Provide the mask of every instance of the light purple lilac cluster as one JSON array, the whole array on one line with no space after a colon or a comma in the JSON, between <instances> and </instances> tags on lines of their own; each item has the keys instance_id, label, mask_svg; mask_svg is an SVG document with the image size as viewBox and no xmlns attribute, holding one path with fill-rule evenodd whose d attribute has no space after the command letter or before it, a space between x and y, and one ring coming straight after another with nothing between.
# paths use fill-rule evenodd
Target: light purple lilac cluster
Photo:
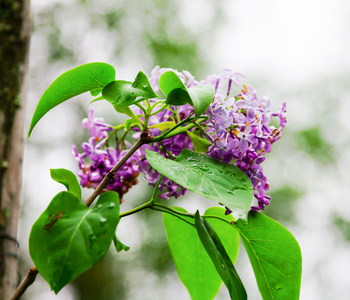
<instances>
[{"instance_id":1,"label":"light purple lilac cluster","mask_svg":"<svg viewBox=\"0 0 350 300\"><path fill-rule=\"evenodd\" d=\"M212 75L199 82L187 71L179 72L173 69L161 68L157 66L152 72L149 81L156 94L159 90L158 82L161 75L168 70L174 71L188 88L198 85L212 85L215 89L215 95L213 101L206 111L208 118L202 125L205 130L202 136L212 142L207 154L216 159L226 163L230 163L240 168L251 180L258 205L252 207L253 211L263 209L269 203L270 197L266 195L269 185L261 164L265 159L264 154L271 151L271 147L280 137L286 122L286 106L284 102L278 112L271 112L271 101L265 97L259 98L254 89L250 86L243 85L242 90L232 87L240 85L243 75L227 69L220 75ZM94 118L93 110L89 110L88 118L83 120L83 128L89 129L90 138L88 143L82 143L83 154L79 154L77 148L73 145L73 152L79 164L80 170L81 186L94 188L120 159L128 151L117 148L104 148L106 139L112 127L104 123L102 119ZM136 152L132 156L117 173L113 180L107 185L106 189L118 191L121 199L131 186L137 183L137 177L141 171L150 185L155 186L161 174L151 167L145 157L145 148L161 153L165 157L176 156L184 149L193 149L193 143L186 133L168 138L161 142L144 145ZM173 121L177 123L189 116L194 108L187 104L162 110L149 118L149 135L155 137L161 134L160 130L152 125ZM159 186L160 197L164 199L176 198L184 194L188 191L165 176ZM271 125L272 117L279 117L280 124L278 128ZM140 129L134 128L135 132L133 136L136 140L140 135ZM136 114L143 115L142 110L137 108ZM150 99L151 104L155 103L158 99ZM91 162L85 162L88 156Z\"/></svg>"},{"instance_id":2,"label":"light purple lilac cluster","mask_svg":"<svg viewBox=\"0 0 350 300\"><path fill-rule=\"evenodd\" d=\"M201 84L212 84L216 91L214 100L208 108L206 112L209 117L206 126L207 136L213 144L208 150L208 155L225 163L232 163L243 171L251 180L254 190L254 195L257 200L258 206L252 206L252 210L259 210L264 209L265 205L269 204L270 197L266 193L270 187L266 177L263 172L261 164L265 159L264 154L271 151L272 145L281 137L281 133L286 123L286 105L284 102L278 112L271 112L271 103L269 99L265 97L259 98L254 89L250 86L243 85L243 89L231 96L232 84L239 85L243 75L226 69L222 75L218 76L209 76L206 80L201 82ZM279 117L280 123L278 128L271 125L272 117Z\"/></svg>"},{"instance_id":3,"label":"light purple lilac cluster","mask_svg":"<svg viewBox=\"0 0 350 300\"><path fill-rule=\"evenodd\" d=\"M73 144L73 154L78 162L79 168L78 174L80 178L80 182L81 186L89 188L96 188L106 175L128 151L127 149L121 150L118 144L115 148L105 146L109 131L113 130L113 127L105 123L102 118L94 118L94 110L90 109L88 113L88 118L83 119L82 124L83 128L88 129L90 137L88 143L84 142L81 146L83 153L78 153L77 147ZM112 180L106 185L105 190L117 191L122 202L122 196L134 185L138 183L139 170L138 165L140 161L141 152L139 150L134 153L122 167L118 171ZM130 147L132 145L125 144Z\"/></svg>"}]
</instances>

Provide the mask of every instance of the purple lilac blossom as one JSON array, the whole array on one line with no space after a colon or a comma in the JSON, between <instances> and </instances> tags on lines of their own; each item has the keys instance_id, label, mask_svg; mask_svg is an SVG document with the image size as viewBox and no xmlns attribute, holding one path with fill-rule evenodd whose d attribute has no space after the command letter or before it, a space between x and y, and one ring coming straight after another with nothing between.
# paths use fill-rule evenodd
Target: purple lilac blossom
<instances>
[{"instance_id":1,"label":"purple lilac blossom","mask_svg":"<svg viewBox=\"0 0 350 300\"><path fill-rule=\"evenodd\" d=\"M254 190L254 195L258 203L250 208L253 210L259 210L264 209L265 205L269 204L270 197L266 193L270 187L267 178L264 174L261 164L265 159L264 154L271 151L272 144L276 142L280 137L286 122L286 105L284 102L279 112L271 113L271 103L269 99L265 97L261 98L258 97L255 90L250 86L243 85L243 90L230 97L230 91L232 90L231 81L236 85L240 84L238 75L236 81L233 81L231 77L233 73L226 70L220 80L229 80L226 94L223 89L220 93L219 88L225 89L225 85L221 82L215 95L214 100L207 110L209 118L209 122L206 127L207 131L216 142L208 149L208 155L213 157L226 163L231 163L241 169L251 180ZM269 125L273 116L278 116L280 120L280 124L279 128ZM212 84L215 88L218 84L213 82L212 77L207 81L201 81L201 84ZM232 122L229 124L227 115L232 118ZM227 112L221 112L224 108ZM220 113L218 117L218 110Z\"/></svg>"},{"instance_id":2,"label":"purple lilac blossom","mask_svg":"<svg viewBox=\"0 0 350 300\"><path fill-rule=\"evenodd\" d=\"M83 152L79 153L76 146L73 144L73 154L78 162L79 168L78 174L81 186L95 189L107 174L129 150L121 150L118 144L115 148L107 147L106 142L106 137L108 136L108 132L112 127L104 122L104 120L100 118L94 118L93 110L91 109L88 113L88 119L84 119L82 126L83 128L88 129L91 136L88 143L84 142L81 146ZM104 191L110 190L118 192L121 201L124 194L134 185L138 183L138 179L139 171L138 164L140 161L140 151L138 149L118 171L112 179L106 186ZM97 145L96 142L102 137L104 138ZM126 144L126 146L132 146L127 144Z\"/></svg>"},{"instance_id":3,"label":"purple lilac blossom","mask_svg":"<svg viewBox=\"0 0 350 300\"><path fill-rule=\"evenodd\" d=\"M108 137L108 135L107 131L109 131L113 130L111 126L107 124L105 124L103 118L95 118L94 115L94 111L95 110L91 109L88 112L88 118L84 118L82 121L82 127L89 130L89 133L91 137L95 137L97 141L101 140Z\"/></svg>"},{"instance_id":4,"label":"purple lilac blossom","mask_svg":"<svg viewBox=\"0 0 350 300\"><path fill-rule=\"evenodd\" d=\"M241 169L250 179L253 185L255 197L259 205L252 207L253 211L263 209L269 202L270 197L266 195L269 185L261 164L265 159L264 154L271 151L272 144L279 139L286 122L286 106L284 102L279 112L271 113L271 102L267 97L259 98L252 87L244 85L242 90L233 96L230 95L234 85L239 86L244 75L240 73L234 73L226 68L221 75L210 75L204 80L198 82L188 71L179 72L168 68L161 68L157 66L152 72L150 81L155 91L159 90L158 81L162 73L171 70L175 72L187 87L199 85L212 85L215 89L214 100L205 113L210 117L206 123L206 133L202 136L206 138L213 144L208 150L208 155L225 163L231 163ZM185 148L193 149L193 145L185 134L162 141L167 151L176 156ZM178 197L186 191L168 179L162 181L159 190L166 191L160 195L166 199L172 196ZM146 160L142 159L140 171L144 173L146 179L151 185L155 186L160 174L151 168ZM172 113L169 111L163 112L150 121L150 125L171 120ZM182 119L186 118L192 108L188 105L177 107ZM280 127L276 128L270 125L271 119L276 116L280 118ZM154 144L149 146L153 151L162 152L159 145ZM156 136L161 133L154 131L150 133ZM179 192L174 194L174 190Z\"/></svg>"},{"instance_id":5,"label":"purple lilac blossom","mask_svg":"<svg viewBox=\"0 0 350 300\"><path fill-rule=\"evenodd\" d=\"M243 85L241 90L234 87L241 84L240 80L245 76L240 73L234 73L226 68L221 75L210 75L204 80L198 81L187 71L180 72L172 69L157 66L152 71L149 81L154 91L159 92L159 78L166 71L173 70L188 88L198 85L212 85L215 90L214 99L206 111L208 118L202 125L205 130L202 137L208 139L212 145L208 149L208 155L225 163L229 163L238 167L248 176L252 183L257 204L251 207L252 210L262 210L269 202L270 198L266 193L269 188L269 183L261 165L265 158L264 154L271 151L272 146L280 137L286 122L286 106L284 102L278 112L271 112L271 101L266 97L259 98L252 86ZM83 143L82 148L84 152L80 155L74 145L73 152L79 164L80 169L81 185L94 188L119 159L125 154L126 150L120 151L118 147L114 149L108 148L103 150L105 140L112 127L104 123L102 119L94 118L94 111L89 111L88 118L83 120L83 127L89 130L91 137L88 143ZM136 184L139 172L143 173L146 180L150 185L155 186L161 174L153 169L145 158L145 148L161 153L165 157L178 156L183 149L193 149L192 140L185 134L181 134L156 143L142 146L124 165L122 169L118 171L112 182L107 185L106 189L115 190L122 196L132 185ZM149 126L171 121L179 122L189 116L194 108L187 104L162 110L149 118ZM159 186L160 198L167 199L184 195L188 191L165 176ZM155 137L161 134L159 128L149 128L149 135ZM281 125L277 128L270 124L273 117L278 117ZM134 128L133 138L137 139L141 133L139 128ZM136 108L136 114L144 114L140 108ZM154 104L158 99L149 99L150 103ZM88 157L91 162L84 162Z\"/></svg>"}]
</instances>

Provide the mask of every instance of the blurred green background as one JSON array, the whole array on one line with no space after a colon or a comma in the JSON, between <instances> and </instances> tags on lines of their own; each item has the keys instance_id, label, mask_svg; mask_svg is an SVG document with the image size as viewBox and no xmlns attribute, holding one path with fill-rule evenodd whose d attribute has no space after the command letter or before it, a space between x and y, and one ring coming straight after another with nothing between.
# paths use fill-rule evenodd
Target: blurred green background
<instances>
[{"instance_id":1,"label":"blurred green background","mask_svg":"<svg viewBox=\"0 0 350 300\"><path fill-rule=\"evenodd\" d=\"M122 0L118 1L98 0L32 0L33 35L31 43L28 98L26 105L26 128L28 130L31 116L42 93L55 78L68 69L87 62L104 61L116 67L118 79L132 80L140 69L148 75L155 65L190 71L199 80L209 74L219 74L224 67L246 74L245 83L253 84L260 96L268 95L276 111L283 101L287 102L288 122L282 138L275 146L264 163L264 169L269 178L271 203L264 212L288 228L300 243L303 255L303 275L301 299L348 299L350 287L347 281L350 264L350 199L348 191L350 180L348 172L350 161L349 117L350 111L350 17L350 4L345 1L263 1L254 0L249 2L202 0L185 1L157 0ZM118 237L131 248L129 252L116 254L113 250L92 269L81 276L55 296L40 276L22 299L80 299L84 300L131 299L191 299L179 280L168 248L160 214L145 212L124 219L118 227ZM87 137L80 124L87 113L90 96L85 94L56 108L41 121L26 144L24 163L24 182L20 233L21 252L19 273L24 276L32 263L28 255L27 242L31 226L61 187L50 179L49 168L67 168L76 172L78 168L71 153L71 144L80 145ZM242 248L237 264L237 269L246 287L250 299L261 299L246 254ZM127 210L148 199L152 190L141 178L140 183L126 195L122 210ZM208 205L207 200L190 193L181 200L170 200L169 205L181 205L190 210ZM98 103L94 105L95 115L114 125L120 122L120 116L111 110L108 104ZM224 287L219 293L216 299L230 299Z\"/></svg>"}]
</instances>

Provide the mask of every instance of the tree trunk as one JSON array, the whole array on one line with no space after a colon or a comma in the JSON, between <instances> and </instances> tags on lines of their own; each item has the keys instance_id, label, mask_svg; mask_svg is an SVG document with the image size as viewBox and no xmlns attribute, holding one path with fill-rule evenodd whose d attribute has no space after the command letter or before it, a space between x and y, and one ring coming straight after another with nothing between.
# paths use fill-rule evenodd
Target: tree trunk
<instances>
[{"instance_id":1,"label":"tree trunk","mask_svg":"<svg viewBox=\"0 0 350 300\"><path fill-rule=\"evenodd\" d=\"M23 122L24 116L23 112L25 76L27 70L28 60L28 50L30 35L30 19L29 14L30 8L30 4L29 0L0 0L0 299L8 299L16 288L19 282L19 278L17 272L17 224L18 220L22 178L23 136Z\"/></svg>"}]
</instances>

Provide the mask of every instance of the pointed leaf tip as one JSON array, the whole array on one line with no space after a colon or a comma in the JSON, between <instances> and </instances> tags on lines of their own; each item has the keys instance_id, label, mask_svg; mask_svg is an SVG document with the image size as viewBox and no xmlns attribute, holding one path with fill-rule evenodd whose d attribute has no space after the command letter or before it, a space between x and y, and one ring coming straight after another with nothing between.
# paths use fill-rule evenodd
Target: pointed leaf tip
<instances>
[{"instance_id":1,"label":"pointed leaf tip","mask_svg":"<svg viewBox=\"0 0 350 300\"><path fill-rule=\"evenodd\" d=\"M76 177L73 172L70 171L65 169L50 169L50 174L52 179L59 183L63 184L67 189L68 191L72 193L80 200L81 200L81 190L80 185Z\"/></svg>"},{"instance_id":2,"label":"pointed leaf tip","mask_svg":"<svg viewBox=\"0 0 350 300\"><path fill-rule=\"evenodd\" d=\"M62 74L49 86L40 99L35 111L33 115L28 135L29 138L35 126L43 116L53 108L63 102L69 99L85 92L103 88L115 79L115 75L116 73L114 67L108 64L99 62L95 62L93 63L87 63L72 69Z\"/></svg>"}]
</instances>

